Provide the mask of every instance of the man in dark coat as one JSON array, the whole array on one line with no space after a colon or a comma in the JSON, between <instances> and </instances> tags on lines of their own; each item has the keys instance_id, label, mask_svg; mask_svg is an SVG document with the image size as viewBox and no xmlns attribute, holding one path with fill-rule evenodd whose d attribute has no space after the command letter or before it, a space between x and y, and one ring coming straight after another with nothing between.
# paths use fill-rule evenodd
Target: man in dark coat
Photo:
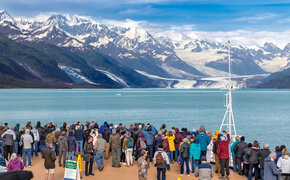
<instances>
[{"instance_id":1,"label":"man in dark coat","mask_svg":"<svg viewBox=\"0 0 290 180\"><path fill-rule=\"evenodd\" d=\"M260 150L260 152L259 150L257 154L259 158L260 168L260 173L262 180L264 180L264 162L266 158L270 155L271 151L269 149L269 145L265 144L263 149Z\"/></svg>"},{"instance_id":2,"label":"man in dark coat","mask_svg":"<svg viewBox=\"0 0 290 180\"><path fill-rule=\"evenodd\" d=\"M240 139L240 142L237 143L234 148L235 155L236 161L238 167L238 171L239 175L240 175L244 174L241 172L243 172L242 168L243 156L244 152L247 147L247 143L243 142L245 141L245 137L243 135Z\"/></svg>"}]
</instances>

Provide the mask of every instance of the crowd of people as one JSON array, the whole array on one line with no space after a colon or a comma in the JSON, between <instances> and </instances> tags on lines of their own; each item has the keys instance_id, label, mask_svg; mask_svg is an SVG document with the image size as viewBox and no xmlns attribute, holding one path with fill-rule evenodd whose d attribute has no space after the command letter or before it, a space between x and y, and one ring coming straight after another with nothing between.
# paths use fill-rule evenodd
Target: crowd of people
<instances>
[{"instance_id":1,"label":"crowd of people","mask_svg":"<svg viewBox=\"0 0 290 180\"><path fill-rule=\"evenodd\" d=\"M220 132L216 130L214 136L211 131L207 131L203 125L196 131L195 129L191 131L186 128L180 128L175 127L167 128L164 123L158 130L151 123L136 123L127 128L124 124L115 125L105 122L100 125L94 121L83 124L78 120L75 124L62 123L64 125L58 128L56 124L50 122L43 127L39 121L34 127L29 121L21 130L19 122L14 126L9 127L7 123L0 127L0 149L2 157L0 155L0 167L7 167L8 171L20 171L27 167L32 167L31 156L38 156L40 151L41 156L44 160L45 171L45 178L54 177L55 165L58 155L58 167L65 167L66 160L75 160L80 155L85 163L85 176L94 176L93 167L95 162L99 171L104 171L104 159L108 159L112 156L112 167L117 168L124 166L128 167L133 166L134 160L138 162L138 176L140 180L146 180L150 164L153 163L157 170L157 180L166 180L166 171L170 171L172 164L177 163L180 167L180 176L193 174L201 180L209 180L213 177L213 173L217 173L220 179L230 179L230 172L229 167L232 162L234 172L249 179L253 177L257 180L261 178L263 180L285 180L290 179L290 162L289 153L284 145L275 147L276 152L271 152L267 143L261 149L257 140L252 143L245 143L245 136L235 138L234 142L231 143L231 138L227 131ZM211 162L216 162L213 170L211 164Z\"/></svg>"}]
</instances>

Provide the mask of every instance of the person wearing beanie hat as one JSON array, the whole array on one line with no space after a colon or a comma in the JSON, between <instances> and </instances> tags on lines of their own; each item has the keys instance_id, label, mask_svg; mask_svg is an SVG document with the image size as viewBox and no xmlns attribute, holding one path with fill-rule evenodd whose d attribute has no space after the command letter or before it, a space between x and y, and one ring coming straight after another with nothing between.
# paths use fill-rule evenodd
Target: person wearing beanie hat
<instances>
[{"instance_id":1,"label":"person wearing beanie hat","mask_svg":"<svg viewBox=\"0 0 290 180\"><path fill-rule=\"evenodd\" d=\"M243 158L245 150L247 147L248 146L247 143L243 142L245 141L245 137L243 135L240 139L240 143L239 141L235 146L233 150L235 154L236 163L237 163L238 172L241 176L243 173L242 165L243 159Z\"/></svg>"},{"instance_id":2,"label":"person wearing beanie hat","mask_svg":"<svg viewBox=\"0 0 290 180\"><path fill-rule=\"evenodd\" d=\"M120 135L116 133L116 129L113 129L109 139L109 143L112 150L112 167L120 167L120 161L121 145L121 140Z\"/></svg>"},{"instance_id":3,"label":"person wearing beanie hat","mask_svg":"<svg viewBox=\"0 0 290 180\"><path fill-rule=\"evenodd\" d=\"M223 135L221 138L221 141L219 145L218 144L217 153L218 155L220 160L221 176L221 177L219 178L224 179L225 172L224 172L226 168L226 175L227 173L226 179L229 179L230 172L229 169L229 150L230 136L226 130L225 132L227 136L227 137L226 141Z\"/></svg>"},{"instance_id":4,"label":"person wearing beanie hat","mask_svg":"<svg viewBox=\"0 0 290 180\"><path fill-rule=\"evenodd\" d=\"M211 164L210 166L207 162L206 156L202 156L201 159L201 164L199 165L198 166L195 171L195 176L198 177L199 180L208 180L212 179L213 176Z\"/></svg>"}]
</instances>

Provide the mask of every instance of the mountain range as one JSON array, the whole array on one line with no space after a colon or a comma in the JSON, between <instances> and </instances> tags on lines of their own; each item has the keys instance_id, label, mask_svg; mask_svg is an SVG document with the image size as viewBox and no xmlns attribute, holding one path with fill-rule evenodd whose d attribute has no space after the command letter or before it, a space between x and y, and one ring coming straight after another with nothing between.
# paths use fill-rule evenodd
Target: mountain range
<instances>
[{"instance_id":1,"label":"mountain range","mask_svg":"<svg viewBox=\"0 0 290 180\"><path fill-rule=\"evenodd\" d=\"M166 32L160 33L151 33L139 26L124 27L116 25L112 26L99 23L89 18L73 15L54 14L45 18L25 18L13 17L4 10L0 12L0 39L1 47L0 52L10 48L11 52L1 58L0 71L2 79L8 82L6 76L22 82L38 81L67 86L84 84L88 86L111 87L141 87L202 88L215 87L220 88L227 86L228 66L228 48L227 44L220 43L186 35L187 34ZM231 48L232 70L235 86L242 87L271 87L276 78L281 76L276 72L283 71L283 78L287 78L284 70L290 67L290 43L281 49L271 42L267 42L262 46L248 47L240 46ZM33 55L42 54L34 61L43 62L44 66L40 70L38 65L32 64L20 54L29 56L30 51ZM16 70L16 66L24 71L28 79L21 79L19 75L20 71ZM7 73L3 65L9 61L9 67L15 70ZM34 72L44 72L43 68L48 71L45 77ZM289 82L281 80L272 87L280 87L280 83ZM53 61L53 68L48 66ZM11 46L6 46L7 41ZM277 74L269 76L273 73Z\"/></svg>"}]
</instances>

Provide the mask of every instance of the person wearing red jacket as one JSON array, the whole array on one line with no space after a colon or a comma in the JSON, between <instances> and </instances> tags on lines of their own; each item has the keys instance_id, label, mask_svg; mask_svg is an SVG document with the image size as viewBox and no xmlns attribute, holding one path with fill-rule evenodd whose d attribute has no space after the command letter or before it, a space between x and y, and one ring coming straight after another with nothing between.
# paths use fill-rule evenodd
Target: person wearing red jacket
<instances>
[{"instance_id":1,"label":"person wearing red jacket","mask_svg":"<svg viewBox=\"0 0 290 180\"><path fill-rule=\"evenodd\" d=\"M224 137L226 136L221 136L221 141L218 146L217 151L217 153L219 157L220 161L221 175L220 179L224 179L224 175L225 175L224 169L226 169L226 175L227 173L226 179L229 179L230 172L229 171L229 150L230 136L227 131L225 131L227 138Z\"/></svg>"}]
</instances>

